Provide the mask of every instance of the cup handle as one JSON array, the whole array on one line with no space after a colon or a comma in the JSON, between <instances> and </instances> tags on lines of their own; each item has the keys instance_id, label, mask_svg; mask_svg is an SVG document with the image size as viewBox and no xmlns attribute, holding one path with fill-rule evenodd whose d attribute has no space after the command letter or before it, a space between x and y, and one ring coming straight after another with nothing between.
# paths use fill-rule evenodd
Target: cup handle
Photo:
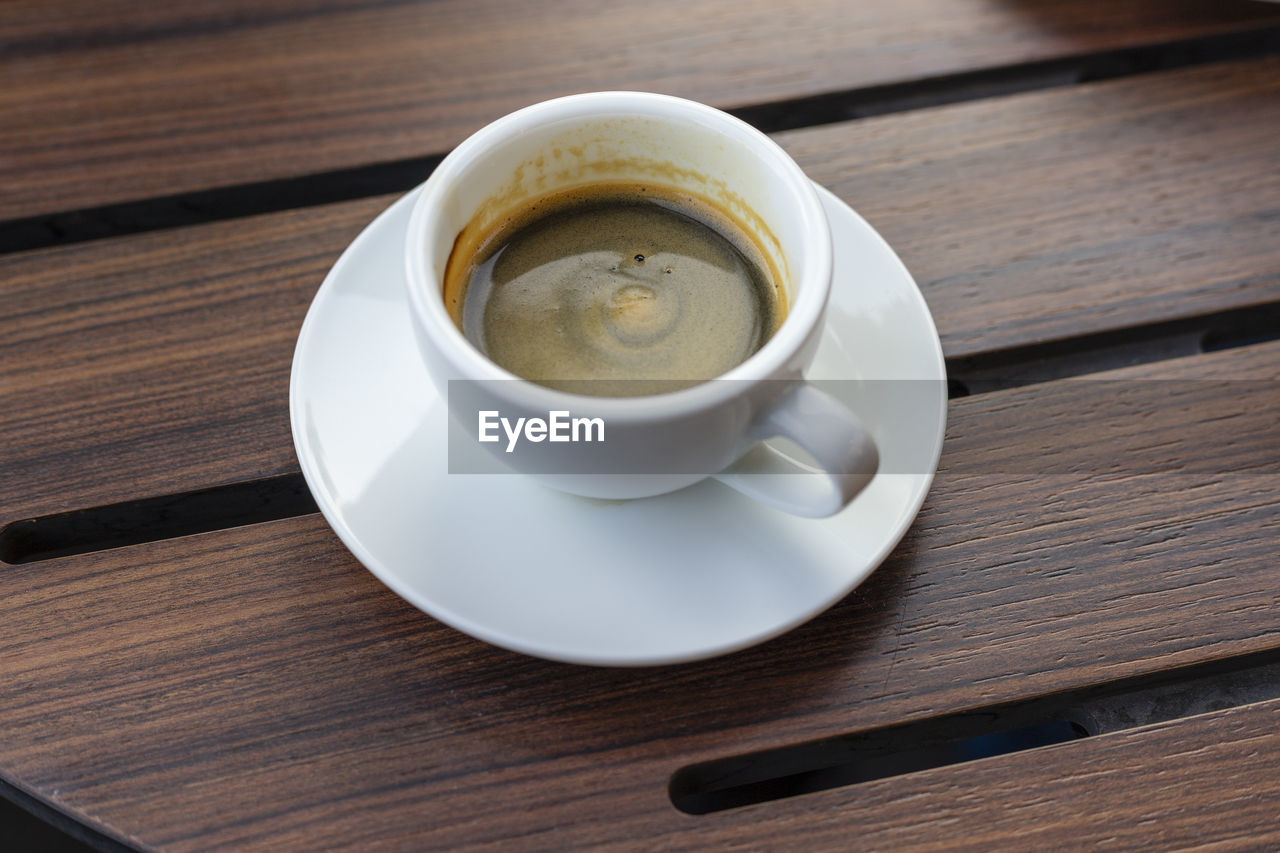
<instances>
[{"instance_id":1,"label":"cup handle","mask_svg":"<svg viewBox=\"0 0 1280 853\"><path fill-rule=\"evenodd\" d=\"M878 450L869 432L857 417L840 401L806 382L800 382L782 395L756 421L749 434L755 445L730 466L714 476L720 481L753 499L795 515L817 518L830 516L840 511L871 481L879 465ZM773 437L786 437L802 447L818 461L818 467L804 464L760 442Z\"/></svg>"}]
</instances>

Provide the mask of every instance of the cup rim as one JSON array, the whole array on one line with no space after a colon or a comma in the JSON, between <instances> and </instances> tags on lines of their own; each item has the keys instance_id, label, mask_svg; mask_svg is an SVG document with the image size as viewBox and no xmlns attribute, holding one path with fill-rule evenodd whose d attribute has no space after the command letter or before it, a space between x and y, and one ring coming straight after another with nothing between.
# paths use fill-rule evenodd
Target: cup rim
<instances>
[{"instance_id":1,"label":"cup rim","mask_svg":"<svg viewBox=\"0 0 1280 853\"><path fill-rule=\"evenodd\" d=\"M571 95L533 104L499 118L474 133L449 153L417 190L405 240L405 264L410 307L441 356L448 361L457 378L472 381L508 381L502 393L520 407L547 411L574 407L625 421L654 420L682 415L740 395L743 384L784 377L789 360L802 349L823 316L831 285L833 252L828 222L813 184L791 157L771 138L740 119L702 103L663 94L629 91L605 91ZM638 116L682 119L717 130L762 153L783 177L809 243L804 286L792 285L794 299L781 326L759 350L728 371L687 388L659 394L630 397L589 396L546 387L512 373L489 359L456 327L441 298L429 298L439 290L427 268L427 236L447 192L472 161L531 123L548 123L576 119Z\"/></svg>"}]
</instances>

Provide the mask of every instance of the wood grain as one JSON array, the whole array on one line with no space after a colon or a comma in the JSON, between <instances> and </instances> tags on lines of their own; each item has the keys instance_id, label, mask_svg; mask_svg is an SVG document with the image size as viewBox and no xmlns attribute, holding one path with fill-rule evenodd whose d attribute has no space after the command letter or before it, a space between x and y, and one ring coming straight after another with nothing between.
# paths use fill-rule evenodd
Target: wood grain
<instances>
[{"instance_id":1,"label":"wood grain","mask_svg":"<svg viewBox=\"0 0 1280 853\"><path fill-rule=\"evenodd\" d=\"M197 228L0 259L0 382L5 404L0 411L1 524L26 517L296 471L289 429L287 398L291 355L306 309L325 274L345 246L389 201L377 199L329 208L315 208L269 218L249 218Z\"/></svg>"},{"instance_id":2,"label":"wood grain","mask_svg":"<svg viewBox=\"0 0 1280 853\"><path fill-rule=\"evenodd\" d=\"M238 849L539 847L776 844L797 831L822 844L857 828L873 846L947 841L953 825L973 828L972 844L1014 842L1033 820L1035 839L1069 844L1078 838L1229 838L1238 830L1270 831L1276 704L1091 741L700 818L678 814L666 800L666 780L682 765L1280 646L1280 611L1272 578L1280 528L1280 342L956 400L938 481L915 527L887 563L850 597L816 620L766 645L702 664L639 670L596 669L540 662L475 642L411 609L361 568L316 515L7 569L0 576L0 768L58 806L148 846L171 850ZM1091 463L1059 469L1035 462L1046 446ZM1191 775L1221 781L1204 794L1168 800ZM1128 463L1144 447L1158 455ZM1061 420L1069 411L1092 429Z\"/></svg>"},{"instance_id":3,"label":"wood grain","mask_svg":"<svg viewBox=\"0 0 1280 853\"><path fill-rule=\"evenodd\" d=\"M412 157L448 150L477 127L519 106L570 92L616 88L656 90L730 107L1015 63L1243 30L1280 21L1280 11L1262 3L1165 0L1024 2L1020 0L916 0L871 4L823 0L784 7L762 0L658 0L637 5L578 0L553 5L469 0L355 2L351 0L224 0L215 4L158 4L25 0L0 6L0 220Z\"/></svg>"},{"instance_id":4,"label":"wood grain","mask_svg":"<svg viewBox=\"0 0 1280 853\"><path fill-rule=\"evenodd\" d=\"M1274 168L1272 140L1280 136L1280 62L1272 60L1183 71L856 122L784 135L782 141L817 180L832 187L880 229L918 277L950 357L1280 300L1280 173ZM0 375L5 401L0 417L0 522L295 471L286 402L293 343L312 295L342 249L390 197L0 257Z\"/></svg>"},{"instance_id":5,"label":"wood grain","mask_svg":"<svg viewBox=\"0 0 1280 853\"><path fill-rule=\"evenodd\" d=\"M956 357L1280 300L1280 170L1274 166L1275 139L1280 137L1280 60L1208 68L940 108L781 135L779 140L818 182L830 187L869 220L900 253L920 284L938 321L946 355Z\"/></svg>"},{"instance_id":6,"label":"wood grain","mask_svg":"<svg viewBox=\"0 0 1280 853\"><path fill-rule=\"evenodd\" d=\"M858 849L940 851L1133 849L1138 850L1271 849L1280 844L1280 834L1272 817L1280 806L1280 786L1270 769L1280 755L1280 702L1271 701L1086 741L903 777L723 815L665 833L651 842L677 849L740 845L757 849L788 849L799 842L809 849L846 849L856 836Z\"/></svg>"}]
</instances>

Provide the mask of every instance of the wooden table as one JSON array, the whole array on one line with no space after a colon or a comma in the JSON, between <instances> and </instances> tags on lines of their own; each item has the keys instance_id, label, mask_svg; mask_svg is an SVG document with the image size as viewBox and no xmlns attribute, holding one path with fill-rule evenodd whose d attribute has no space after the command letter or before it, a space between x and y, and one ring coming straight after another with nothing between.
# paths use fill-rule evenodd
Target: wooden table
<instances>
[{"instance_id":1,"label":"wooden table","mask_svg":"<svg viewBox=\"0 0 1280 853\"><path fill-rule=\"evenodd\" d=\"M1280 220L1280 7L1257 2L956 0L783 4L748 0L355 2L351 0L222 0L201 4L13 0L0 6L0 575L0 772L8 794L106 848L205 850L504 848L1263 848L1280 846ZM386 590L344 548L309 501L292 448L286 403L291 355L301 320L327 269L359 230L472 130L511 109L561 93L606 88L656 89L729 108L773 134L813 177L851 204L892 243L918 281L938 325L953 382L948 435L934 488L908 537L861 588L811 623L759 647L704 663L630 671L555 664L492 648L430 619ZM1125 389L1122 406L1098 389Z\"/></svg>"}]
</instances>

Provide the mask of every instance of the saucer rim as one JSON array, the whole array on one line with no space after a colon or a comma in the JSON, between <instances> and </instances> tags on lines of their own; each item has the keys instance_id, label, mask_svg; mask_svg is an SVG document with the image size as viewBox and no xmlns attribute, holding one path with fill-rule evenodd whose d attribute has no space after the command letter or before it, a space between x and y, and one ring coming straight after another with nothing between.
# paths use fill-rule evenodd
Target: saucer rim
<instances>
[{"instance_id":1,"label":"saucer rim","mask_svg":"<svg viewBox=\"0 0 1280 853\"><path fill-rule=\"evenodd\" d=\"M930 462L923 474L879 475L920 477L914 498L902 508L900 524L843 584L818 605L807 608L791 619L731 641L672 654L621 657L616 654L594 655L588 650L530 642L480 623L425 598L366 548L347 522L336 495L332 494L318 470L319 454L312 450L303 425L300 374L307 344L327 300L326 294L336 289L335 280L347 275L358 245L373 240L386 222L401 213L407 218L423 185L419 185L388 205L347 245L316 291L300 329L291 365L289 405L295 452L305 480L326 523L366 570L413 607L454 629L499 648L553 661L593 666L638 667L679 664L715 658L767 642L808 622L846 597L880 567L912 527L933 485L943 445L948 414L947 395L940 391L939 413ZM909 284L918 317L927 324L932 348L930 363L945 388L946 365L936 325L917 282L886 240L850 206L824 186L812 182L825 209L828 202L852 217L880 246ZM848 506L831 519L850 511Z\"/></svg>"}]
</instances>

